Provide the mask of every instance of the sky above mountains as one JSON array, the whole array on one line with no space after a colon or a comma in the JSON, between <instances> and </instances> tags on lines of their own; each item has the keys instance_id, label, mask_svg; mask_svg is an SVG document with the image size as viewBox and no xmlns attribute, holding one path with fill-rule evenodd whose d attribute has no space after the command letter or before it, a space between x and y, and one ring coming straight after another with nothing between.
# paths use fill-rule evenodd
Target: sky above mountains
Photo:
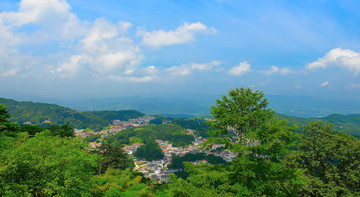
<instances>
[{"instance_id":1,"label":"sky above mountains","mask_svg":"<svg viewBox=\"0 0 360 197\"><path fill-rule=\"evenodd\" d=\"M55 98L69 98L116 97L147 94L154 95L169 92L195 92L207 94L222 94L231 88L244 86L262 90L268 94L302 95L333 99L360 100L360 0L344 0L264 1L260 0L248 1L207 0L201 1L159 1L137 0L131 1L107 0L101 1L89 0L85 1L75 0L1 0L0 5L0 97L13 97L19 95L32 95Z\"/></svg>"}]
</instances>

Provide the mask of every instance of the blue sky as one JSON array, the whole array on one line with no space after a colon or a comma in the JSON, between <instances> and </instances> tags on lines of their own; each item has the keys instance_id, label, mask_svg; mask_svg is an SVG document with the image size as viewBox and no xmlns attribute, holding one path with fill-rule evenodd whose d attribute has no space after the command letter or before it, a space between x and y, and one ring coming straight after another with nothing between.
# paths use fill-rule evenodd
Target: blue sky
<instances>
[{"instance_id":1,"label":"blue sky","mask_svg":"<svg viewBox=\"0 0 360 197\"><path fill-rule=\"evenodd\" d=\"M0 5L0 97L14 97L18 95L33 95L42 97L61 98L119 97L123 96L175 92L196 92L210 94L221 94L233 87L248 86L262 90L268 94L302 95L333 99L360 100L360 2L355 0L328 1L324 0L285 1L242 1L219 0L211 1L157 1L137 0L131 1L109 0L100 1L90 0L85 1L75 0L1 0Z\"/></svg>"}]
</instances>

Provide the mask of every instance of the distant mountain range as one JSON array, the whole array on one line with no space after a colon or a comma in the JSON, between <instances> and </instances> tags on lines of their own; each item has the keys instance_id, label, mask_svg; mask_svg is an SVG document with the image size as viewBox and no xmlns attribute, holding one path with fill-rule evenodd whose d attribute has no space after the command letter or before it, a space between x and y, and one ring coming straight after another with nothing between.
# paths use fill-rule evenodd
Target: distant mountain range
<instances>
[{"instance_id":1,"label":"distant mountain range","mask_svg":"<svg viewBox=\"0 0 360 197\"><path fill-rule=\"evenodd\" d=\"M21 102L10 99L0 99L0 103L7 105L7 109L12 116L11 120L18 123L29 122L37 124L41 123L46 120L48 120L53 124L68 124L75 128L84 128L101 129L107 126L115 119L126 120L130 118L135 118L144 115L143 113L133 110L107 111L79 111L53 104L28 102ZM321 121L333 123L337 130L342 130L347 133L360 137L360 114L343 115L341 114L332 114L325 117L317 118L301 118L293 116L278 114L276 115L278 119L286 120L291 124L297 124L298 128L297 131L301 131L303 126L308 124L312 121ZM167 115L174 118L182 119L180 118L186 119L191 117L190 115L178 113L172 113ZM170 105L171 100L164 101L162 102L158 102L158 106L160 106L163 111L158 111L161 112L166 111L165 105ZM118 100L113 100L113 103L108 105L109 109L116 109L115 105L119 107ZM176 108L183 113L193 110L190 105L188 108ZM83 103L82 106L84 107L89 104L96 102L96 100L88 100L88 102ZM140 102L145 105L138 104L137 106L142 106L151 105L151 102ZM171 103L179 105L180 101L174 101ZM98 103L98 106L104 106L106 102L102 103ZM133 104L141 101L134 99ZM99 109L96 106L95 109Z\"/></svg>"},{"instance_id":2,"label":"distant mountain range","mask_svg":"<svg viewBox=\"0 0 360 197\"><path fill-rule=\"evenodd\" d=\"M73 99L69 100L53 99L28 96L21 96L15 97L12 99L23 101L32 101L55 104L82 111L120 110L136 110L149 115L164 115L184 117L195 116L205 116L210 114L210 106L215 105L215 100L221 98L220 94L183 93L178 92L174 93L167 93L137 96L132 96L116 98L109 98ZM305 96L266 95L270 103L270 107L274 109L277 113L299 117L307 118L320 117L324 117L334 113L339 114L360 114L360 101L350 101L323 99Z\"/></svg>"}]
</instances>

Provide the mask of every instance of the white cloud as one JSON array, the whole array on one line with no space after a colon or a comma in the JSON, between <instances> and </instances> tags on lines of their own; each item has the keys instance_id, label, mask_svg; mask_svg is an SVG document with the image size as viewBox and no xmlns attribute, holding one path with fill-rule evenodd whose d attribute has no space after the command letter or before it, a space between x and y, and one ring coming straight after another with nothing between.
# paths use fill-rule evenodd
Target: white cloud
<instances>
[{"instance_id":1,"label":"white cloud","mask_svg":"<svg viewBox=\"0 0 360 197\"><path fill-rule=\"evenodd\" d=\"M198 63L193 63L185 64L178 66L173 66L169 68L166 69L166 72L171 75L180 76L185 76L193 74L193 71L201 71L199 72L210 71L214 67L221 65L223 63L220 61L212 61L212 62L200 64Z\"/></svg>"},{"instance_id":2,"label":"white cloud","mask_svg":"<svg viewBox=\"0 0 360 197\"><path fill-rule=\"evenodd\" d=\"M68 77L84 73L87 75L92 74L97 76L106 77L111 74L122 75L131 75L137 68L143 58L137 45L125 35L132 24L128 22L119 21L118 23L112 23L103 18L96 19L94 22L80 21L76 15L71 12L71 6L64 0L21 0L18 11L12 12L0 12L0 66L1 76L8 76L16 74L21 70L25 70L36 74L49 72L64 77ZM35 66L29 59L36 59L27 52L27 58L18 48L23 44L35 46L41 42L46 43L50 39L56 40L58 47L65 48L68 55L62 54L59 62L55 63L55 67L44 62L54 62L57 54L42 57L44 67ZM25 25L32 28L26 30L22 29Z\"/></svg>"},{"instance_id":3,"label":"white cloud","mask_svg":"<svg viewBox=\"0 0 360 197\"><path fill-rule=\"evenodd\" d=\"M54 70L54 73L61 72L63 76L71 76L80 71L91 71L101 75L113 74L122 75L130 75L136 70L142 60L143 56L141 55L139 47L134 44L132 40L124 36L125 30L132 25L129 23L113 24L102 18L96 20L85 36L80 42L78 49L79 53L71 56L68 61L60 64L58 68Z\"/></svg>"},{"instance_id":4,"label":"white cloud","mask_svg":"<svg viewBox=\"0 0 360 197\"><path fill-rule=\"evenodd\" d=\"M19 68L14 68L9 70L8 70L2 73L1 72L1 76L5 77L8 76L14 75L20 71L22 70Z\"/></svg>"},{"instance_id":5,"label":"white cloud","mask_svg":"<svg viewBox=\"0 0 360 197\"><path fill-rule=\"evenodd\" d=\"M141 83L152 81L154 78L151 76L135 77L130 77L118 76L110 75L109 78L113 80L120 81L136 82Z\"/></svg>"},{"instance_id":6,"label":"white cloud","mask_svg":"<svg viewBox=\"0 0 360 197\"><path fill-rule=\"evenodd\" d=\"M324 87L329 86L329 82L327 81L324 82L320 84L323 88Z\"/></svg>"},{"instance_id":7,"label":"white cloud","mask_svg":"<svg viewBox=\"0 0 360 197\"><path fill-rule=\"evenodd\" d=\"M184 25L180 26L174 31L169 31L167 32L163 30L153 31L152 32L140 31L139 30L138 35L142 36L142 44L149 47L156 49L169 45L179 44L191 42L195 40L195 36L199 34L209 34L216 33L215 29L210 27L210 28L203 24L199 22L195 23L184 23Z\"/></svg>"},{"instance_id":8,"label":"white cloud","mask_svg":"<svg viewBox=\"0 0 360 197\"><path fill-rule=\"evenodd\" d=\"M2 21L1 25L6 26L9 30L14 28L18 28L24 25L32 24L37 25L40 27L33 33L38 36L41 36L43 40L46 38L56 38L60 37L64 38L71 39L75 37L80 36L86 31L85 27L85 23L80 21L74 13L70 13L71 7L66 1L62 0L22 0L19 4L19 10L16 12L4 12L0 13L0 21Z\"/></svg>"},{"instance_id":9,"label":"white cloud","mask_svg":"<svg viewBox=\"0 0 360 197\"><path fill-rule=\"evenodd\" d=\"M307 64L306 68L311 69L325 68L333 66L334 67L338 67L346 69L355 73L356 75L360 73L360 53L347 49L346 49L337 48L330 51L323 57L318 59L317 61Z\"/></svg>"},{"instance_id":10,"label":"white cloud","mask_svg":"<svg viewBox=\"0 0 360 197\"><path fill-rule=\"evenodd\" d=\"M239 76L251 71L251 65L249 64L245 61L246 62L240 62L238 66L235 66L231 68L228 72L228 74L233 75Z\"/></svg>"},{"instance_id":11,"label":"white cloud","mask_svg":"<svg viewBox=\"0 0 360 197\"><path fill-rule=\"evenodd\" d=\"M351 87L354 88L360 88L360 83L356 84L351 84Z\"/></svg>"},{"instance_id":12,"label":"white cloud","mask_svg":"<svg viewBox=\"0 0 360 197\"><path fill-rule=\"evenodd\" d=\"M284 75L285 75L295 72L292 69L288 68L280 68L276 66L272 66L270 70L264 71L264 73L269 75L271 74L278 73Z\"/></svg>"}]
</instances>

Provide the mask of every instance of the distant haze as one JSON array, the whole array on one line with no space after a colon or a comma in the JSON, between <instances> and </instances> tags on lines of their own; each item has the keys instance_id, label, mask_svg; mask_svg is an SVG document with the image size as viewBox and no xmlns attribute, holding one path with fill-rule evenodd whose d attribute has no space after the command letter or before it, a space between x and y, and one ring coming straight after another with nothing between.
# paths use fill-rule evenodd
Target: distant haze
<instances>
[{"instance_id":1,"label":"distant haze","mask_svg":"<svg viewBox=\"0 0 360 197\"><path fill-rule=\"evenodd\" d=\"M46 98L28 96L12 98L19 101L27 101L42 102L56 104L77 110L84 111L109 110L135 110L152 115L158 114L163 115L178 115L186 117L193 116L206 116L210 115L210 107L215 104L215 99L221 99L221 94L217 95L190 93L182 93L159 94L156 96L147 95L139 96L133 96L117 98L99 98L66 100ZM314 97L302 96L269 95L265 97L270 101L270 107L278 113L282 114L308 118L313 117L323 117L334 113L343 114L360 114L360 102L352 101L319 99Z\"/></svg>"}]
</instances>

